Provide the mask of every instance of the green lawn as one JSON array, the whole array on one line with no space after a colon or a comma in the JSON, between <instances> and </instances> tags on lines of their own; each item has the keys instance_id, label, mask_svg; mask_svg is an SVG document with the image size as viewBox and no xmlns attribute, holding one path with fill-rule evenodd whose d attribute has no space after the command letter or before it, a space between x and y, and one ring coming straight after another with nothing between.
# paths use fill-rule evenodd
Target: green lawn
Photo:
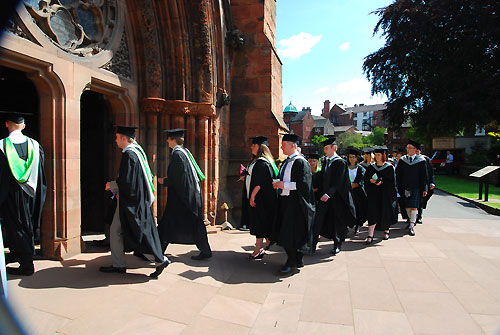
<instances>
[{"instance_id":1,"label":"green lawn","mask_svg":"<svg viewBox=\"0 0 500 335\"><path fill-rule=\"evenodd\" d=\"M478 199L479 185L477 181L473 181L460 178L447 176L443 175L435 175L435 181L436 187L443 190L448 192L465 198ZM500 200L500 188L489 184L489 200L494 199ZM488 202L483 203L489 206L500 209L500 203L488 201ZM484 198L484 185L483 187L483 200Z\"/></svg>"}]
</instances>

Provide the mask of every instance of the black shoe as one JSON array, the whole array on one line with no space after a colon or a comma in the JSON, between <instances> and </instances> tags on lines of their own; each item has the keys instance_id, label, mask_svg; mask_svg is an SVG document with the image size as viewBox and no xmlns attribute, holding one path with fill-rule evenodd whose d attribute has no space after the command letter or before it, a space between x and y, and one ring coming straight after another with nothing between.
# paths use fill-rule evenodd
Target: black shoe
<instances>
[{"instance_id":1,"label":"black shoe","mask_svg":"<svg viewBox=\"0 0 500 335\"><path fill-rule=\"evenodd\" d=\"M411 228L410 226L409 231L409 235L411 236L415 236L415 232L412 226Z\"/></svg>"},{"instance_id":2,"label":"black shoe","mask_svg":"<svg viewBox=\"0 0 500 335\"><path fill-rule=\"evenodd\" d=\"M138 258L145 261L150 262L151 262L145 255L138 252L134 252L133 255Z\"/></svg>"},{"instance_id":3,"label":"black shoe","mask_svg":"<svg viewBox=\"0 0 500 335\"><path fill-rule=\"evenodd\" d=\"M390 236L389 232L384 232L384 235L383 240L388 240Z\"/></svg>"},{"instance_id":4,"label":"black shoe","mask_svg":"<svg viewBox=\"0 0 500 335\"><path fill-rule=\"evenodd\" d=\"M25 267L21 267L15 268L7 267L6 270L7 273L10 274L18 276L30 276L34 274L34 266L33 268Z\"/></svg>"},{"instance_id":5,"label":"black shoe","mask_svg":"<svg viewBox=\"0 0 500 335\"><path fill-rule=\"evenodd\" d=\"M422 220L420 219L419 218L416 222L416 224L422 224Z\"/></svg>"},{"instance_id":6,"label":"black shoe","mask_svg":"<svg viewBox=\"0 0 500 335\"><path fill-rule=\"evenodd\" d=\"M303 261L298 261L297 264L297 268L303 268L304 266L304 265Z\"/></svg>"},{"instance_id":7,"label":"black shoe","mask_svg":"<svg viewBox=\"0 0 500 335\"><path fill-rule=\"evenodd\" d=\"M354 230L353 234L356 235L359 233L359 226L357 225L354 226Z\"/></svg>"},{"instance_id":8,"label":"black shoe","mask_svg":"<svg viewBox=\"0 0 500 335\"><path fill-rule=\"evenodd\" d=\"M171 264L171 261L167 259L164 262L157 266L155 271L149 275L150 278L157 279L158 277L169 264Z\"/></svg>"},{"instance_id":9,"label":"black shoe","mask_svg":"<svg viewBox=\"0 0 500 335\"><path fill-rule=\"evenodd\" d=\"M299 268L287 266L285 265L279 270L278 275L281 276L290 276L299 272L301 271L297 269Z\"/></svg>"},{"instance_id":10,"label":"black shoe","mask_svg":"<svg viewBox=\"0 0 500 335\"><path fill-rule=\"evenodd\" d=\"M270 243L270 244L265 246L264 249L266 251L270 249L270 247L275 243Z\"/></svg>"},{"instance_id":11,"label":"black shoe","mask_svg":"<svg viewBox=\"0 0 500 335\"><path fill-rule=\"evenodd\" d=\"M11 253L7 253L4 255L5 259L5 264L13 263L18 261L18 258Z\"/></svg>"},{"instance_id":12,"label":"black shoe","mask_svg":"<svg viewBox=\"0 0 500 335\"><path fill-rule=\"evenodd\" d=\"M99 268L99 271L106 273L126 273L126 268L124 267L105 266L104 266L103 266Z\"/></svg>"},{"instance_id":13,"label":"black shoe","mask_svg":"<svg viewBox=\"0 0 500 335\"><path fill-rule=\"evenodd\" d=\"M249 231L250 229L246 227L248 226L244 225L242 227L238 228L238 230L243 231Z\"/></svg>"},{"instance_id":14,"label":"black shoe","mask_svg":"<svg viewBox=\"0 0 500 335\"><path fill-rule=\"evenodd\" d=\"M333 255L336 255L340 253L341 252L341 248L338 246L336 247L334 247L331 252Z\"/></svg>"},{"instance_id":15,"label":"black shoe","mask_svg":"<svg viewBox=\"0 0 500 335\"><path fill-rule=\"evenodd\" d=\"M200 260L207 259L212 257L212 254L210 254L200 253L200 254L195 256L191 256L191 259L194 260Z\"/></svg>"}]
</instances>

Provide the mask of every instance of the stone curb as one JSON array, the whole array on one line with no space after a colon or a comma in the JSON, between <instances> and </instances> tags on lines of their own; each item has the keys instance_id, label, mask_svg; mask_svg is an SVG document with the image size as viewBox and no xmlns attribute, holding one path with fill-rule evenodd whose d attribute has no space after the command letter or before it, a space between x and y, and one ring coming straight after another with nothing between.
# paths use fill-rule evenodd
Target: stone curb
<instances>
[{"instance_id":1,"label":"stone curb","mask_svg":"<svg viewBox=\"0 0 500 335\"><path fill-rule=\"evenodd\" d=\"M434 189L436 189L444 193L448 194L466 201L475 205L490 214L500 216L500 209L497 209L489 206L474 199L467 198L463 197L457 195L444 190L440 189L437 187Z\"/></svg>"}]
</instances>

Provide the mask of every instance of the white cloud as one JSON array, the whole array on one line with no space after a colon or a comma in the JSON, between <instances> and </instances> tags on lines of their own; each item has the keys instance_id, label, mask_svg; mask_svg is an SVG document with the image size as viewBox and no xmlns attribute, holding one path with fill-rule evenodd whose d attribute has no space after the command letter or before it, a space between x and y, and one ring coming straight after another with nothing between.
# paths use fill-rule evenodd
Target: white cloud
<instances>
[{"instance_id":1,"label":"white cloud","mask_svg":"<svg viewBox=\"0 0 500 335\"><path fill-rule=\"evenodd\" d=\"M365 79L358 78L354 78L346 82L343 82L339 83L336 87L336 92L339 93L345 93L349 94L358 93L365 91L370 91L371 87L370 83Z\"/></svg>"},{"instance_id":2,"label":"white cloud","mask_svg":"<svg viewBox=\"0 0 500 335\"><path fill-rule=\"evenodd\" d=\"M350 47L351 43L350 42L346 42L342 44L339 47L340 50L343 51L347 51Z\"/></svg>"},{"instance_id":3,"label":"white cloud","mask_svg":"<svg viewBox=\"0 0 500 335\"><path fill-rule=\"evenodd\" d=\"M333 95L334 103L343 103L348 106L353 106L354 104L358 104L363 103L368 105L371 104L377 104L386 102L387 98L379 95L371 96L371 86L370 82L366 79L362 78L353 78L351 80L339 83L335 88Z\"/></svg>"},{"instance_id":4,"label":"white cloud","mask_svg":"<svg viewBox=\"0 0 500 335\"><path fill-rule=\"evenodd\" d=\"M318 94L327 92L329 89L329 87L327 86L323 87L322 87L318 89L312 94L317 95L318 95Z\"/></svg>"},{"instance_id":5,"label":"white cloud","mask_svg":"<svg viewBox=\"0 0 500 335\"><path fill-rule=\"evenodd\" d=\"M303 55L311 52L311 49L319 42L323 35L314 36L308 33L302 32L287 39L283 39L278 42L278 52L281 58L284 59L288 58L293 59L298 59Z\"/></svg>"}]
</instances>

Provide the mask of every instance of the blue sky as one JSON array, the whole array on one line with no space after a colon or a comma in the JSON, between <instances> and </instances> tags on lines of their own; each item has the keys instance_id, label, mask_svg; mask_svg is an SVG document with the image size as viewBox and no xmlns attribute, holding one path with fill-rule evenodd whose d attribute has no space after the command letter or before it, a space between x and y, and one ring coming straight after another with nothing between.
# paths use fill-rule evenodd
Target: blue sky
<instances>
[{"instance_id":1,"label":"blue sky","mask_svg":"<svg viewBox=\"0 0 500 335\"><path fill-rule=\"evenodd\" d=\"M324 100L330 100L331 104L340 103L350 106L361 103L372 104L385 102L385 96L371 96L370 85L362 71L363 58L384 45L384 39L380 38L380 34L373 36L373 29L378 21L378 16L370 13L377 9L391 4L394 0L277 0L277 43L278 53L283 63L283 108L291 102L300 110L304 107L311 106L313 114L320 115Z\"/></svg>"}]
</instances>

